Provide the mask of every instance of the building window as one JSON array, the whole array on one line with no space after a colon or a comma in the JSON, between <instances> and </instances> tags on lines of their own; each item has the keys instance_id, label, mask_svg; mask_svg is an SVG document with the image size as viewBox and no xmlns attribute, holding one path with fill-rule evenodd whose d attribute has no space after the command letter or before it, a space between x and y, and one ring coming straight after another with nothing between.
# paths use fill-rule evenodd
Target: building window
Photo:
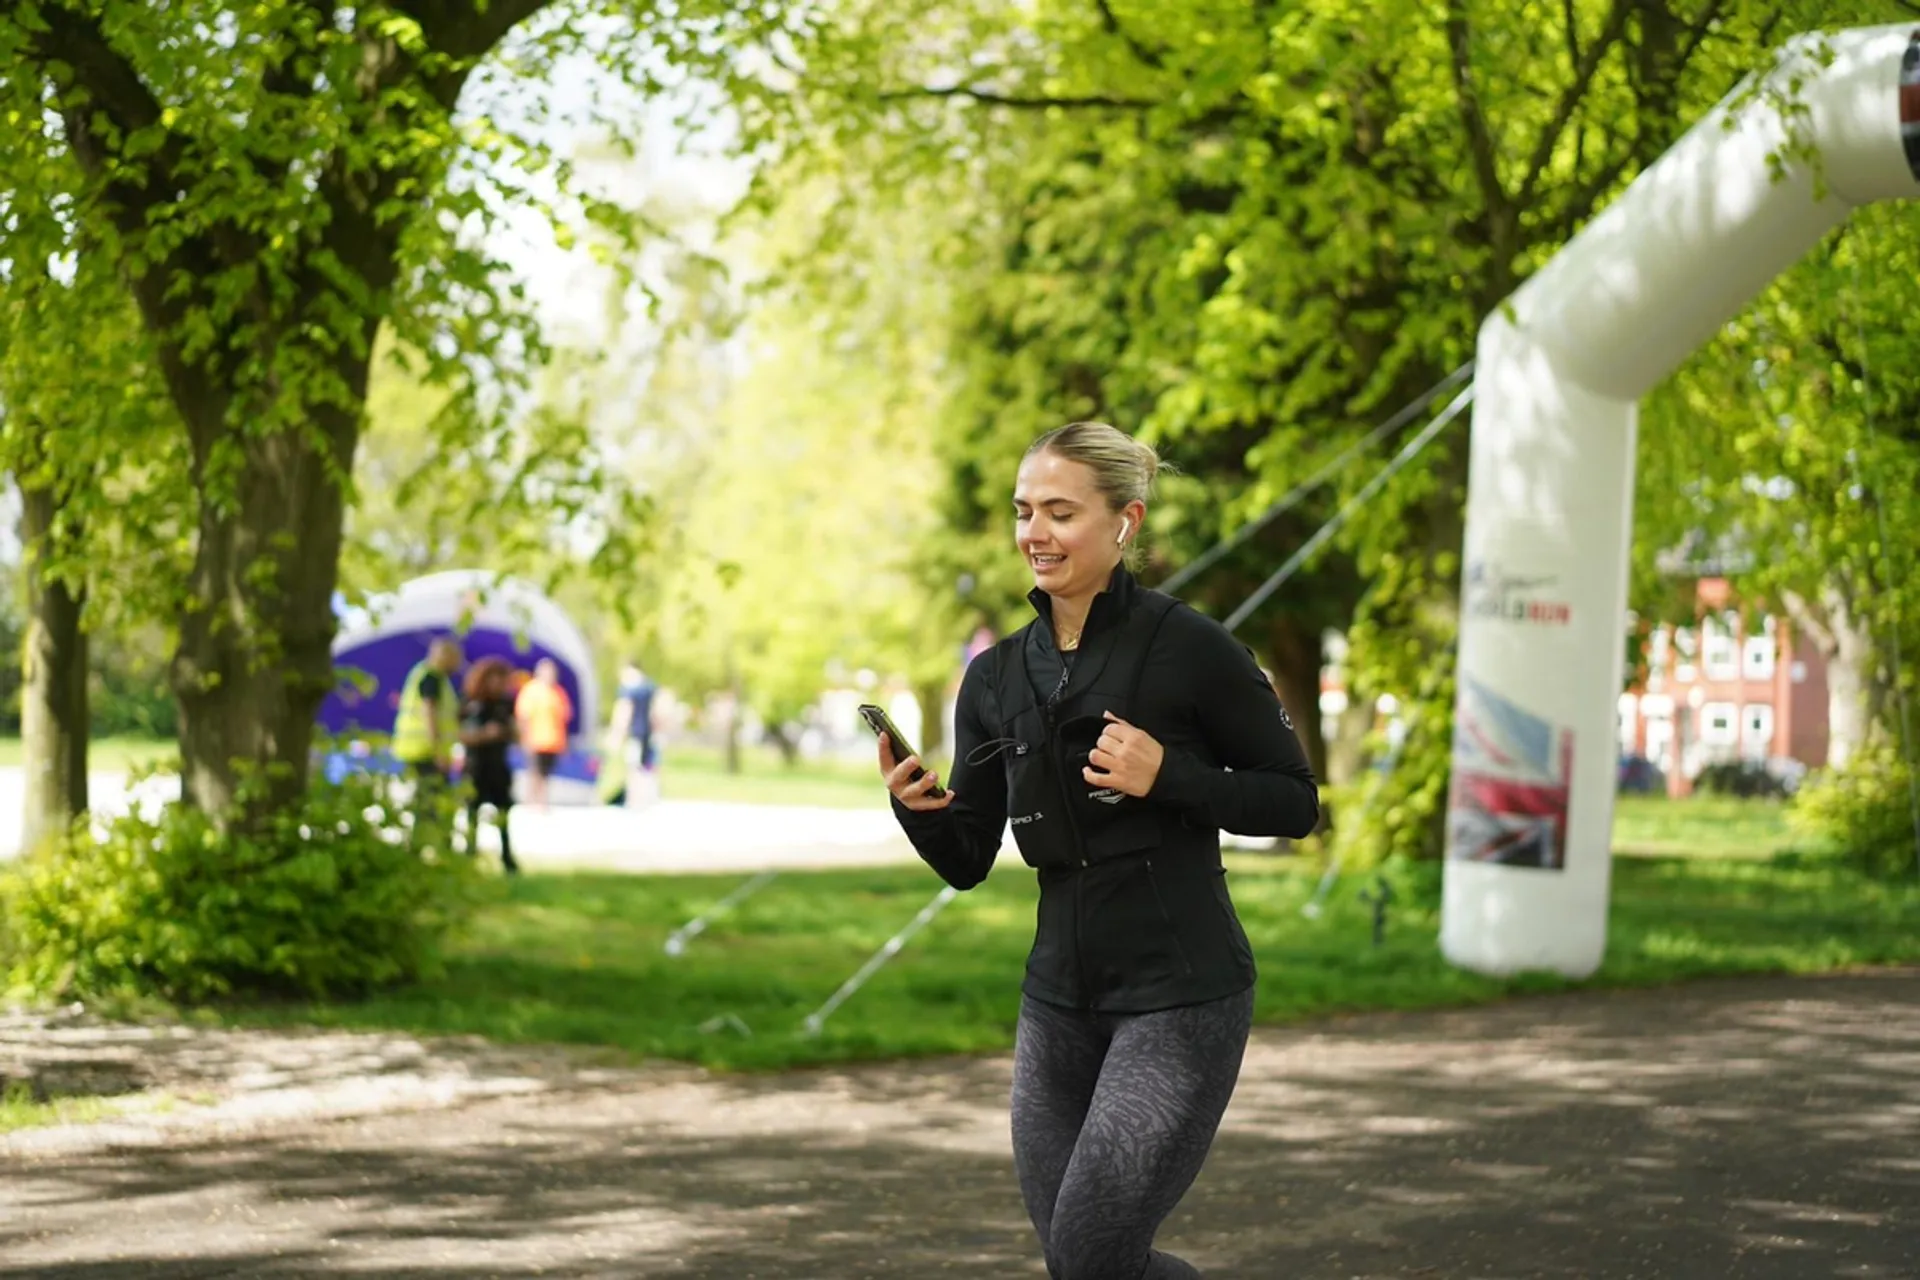
<instances>
[{"instance_id":1,"label":"building window","mask_svg":"<svg viewBox=\"0 0 1920 1280\"><path fill-rule=\"evenodd\" d=\"M1740 648L1731 628L1729 619L1708 619L1704 626L1703 665L1707 679L1721 681L1738 679L1740 674Z\"/></svg>"},{"instance_id":2,"label":"building window","mask_svg":"<svg viewBox=\"0 0 1920 1280\"><path fill-rule=\"evenodd\" d=\"M1747 680L1772 680L1775 669L1775 640L1770 627L1767 634L1750 636L1744 641L1743 660L1743 673Z\"/></svg>"},{"instance_id":3,"label":"building window","mask_svg":"<svg viewBox=\"0 0 1920 1280\"><path fill-rule=\"evenodd\" d=\"M1738 710L1733 703L1707 703L1701 710L1700 740L1703 744L1715 746L1731 746L1738 740Z\"/></svg>"},{"instance_id":4,"label":"building window","mask_svg":"<svg viewBox=\"0 0 1920 1280\"><path fill-rule=\"evenodd\" d=\"M1771 754L1774 724L1772 706L1768 704L1750 704L1744 708L1742 727L1742 745L1744 755L1763 760Z\"/></svg>"},{"instance_id":5,"label":"building window","mask_svg":"<svg viewBox=\"0 0 1920 1280\"><path fill-rule=\"evenodd\" d=\"M1694 658L1696 651L1696 634L1689 628L1679 628L1674 631L1673 646L1677 656L1674 672L1675 682L1684 683L1692 682L1696 677Z\"/></svg>"},{"instance_id":6,"label":"building window","mask_svg":"<svg viewBox=\"0 0 1920 1280\"><path fill-rule=\"evenodd\" d=\"M1633 692L1620 695L1617 705L1617 736L1620 753L1624 755L1636 754L1637 742L1638 698Z\"/></svg>"},{"instance_id":7,"label":"building window","mask_svg":"<svg viewBox=\"0 0 1920 1280\"><path fill-rule=\"evenodd\" d=\"M1643 705L1642 710L1645 720L1645 755L1664 772L1671 773L1673 769L1673 725L1669 712Z\"/></svg>"}]
</instances>

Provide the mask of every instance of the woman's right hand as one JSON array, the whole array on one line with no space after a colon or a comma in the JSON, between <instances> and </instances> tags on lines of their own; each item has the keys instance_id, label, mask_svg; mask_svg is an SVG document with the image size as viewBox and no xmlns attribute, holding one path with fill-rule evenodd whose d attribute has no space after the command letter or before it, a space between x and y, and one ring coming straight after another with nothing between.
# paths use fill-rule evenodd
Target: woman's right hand
<instances>
[{"instance_id":1,"label":"woman's right hand","mask_svg":"<svg viewBox=\"0 0 1920 1280\"><path fill-rule=\"evenodd\" d=\"M894 759L889 735L882 733L877 740L880 771L892 796L908 809L923 812L937 811L951 804L955 793L949 789L937 800L925 794L939 783L933 771L927 771L915 780L912 775L920 766L918 758L912 755L897 763Z\"/></svg>"}]
</instances>

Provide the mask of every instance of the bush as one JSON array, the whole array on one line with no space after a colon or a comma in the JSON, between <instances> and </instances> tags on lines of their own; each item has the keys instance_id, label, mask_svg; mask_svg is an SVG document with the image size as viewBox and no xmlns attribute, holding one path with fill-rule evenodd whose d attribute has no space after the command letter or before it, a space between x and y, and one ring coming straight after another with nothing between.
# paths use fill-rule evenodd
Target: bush
<instances>
[{"instance_id":1,"label":"bush","mask_svg":"<svg viewBox=\"0 0 1920 1280\"><path fill-rule=\"evenodd\" d=\"M1789 822L1796 834L1818 843L1866 873L1879 877L1912 876L1916 869L1916 841L1909 790L1909 770L1895 748L1884 742L1858 752L1843 769L1824 771L1801 788L1789 810Z\"/></svg>"},{"instance_id":2,"label":"bush","mask_svg":"<svg viewBox=\"0 0 1920 1280\"><path fill-rule=\"evenodd\" d=\"M230 994L343 995L408 980L436 970L440 945L473 903L480 882L469 858L414 854L395 815L394 779L354 776L339 784L319 783L296 810L271 815L248 833L222 836L202 812L176 803L150 815L136 811L96 831L84 825L26 857L15 873L0 879L0 907L7 922L9 985L37 996L131 997L149 995L190 1002Z\"/></svg>"},{"instance_id":3,"label":"bush","mask_svg":"<svg viewBox=\"0 0 1920 1280\"><path fill-rule=\"evenodd\" d=\"M1756 760L1719 760L1703 767L1694 781L1695 790L1700 793L1725 795L1743 798L1776 798L1785 796L1790 792L1787 783Z\"/></svg>"},{"instance_id":4,"label":"bush","mask_svg":"<svg viewBox=\"0 0 1920 1280\"><path fill-rule=\"evenodd\" d=\"M176 736L178 727L178 707L162 668L149 672L97 665L92 675L89 697L89 730L95 738L120 737L170 739Z\"/></svg>"},{"instance_id":5,"label":"bush","mask_svg":"<svg viewBox=\"0 0 1920 1280\"><path fill-rule=\"evenodd\" d=\"M5 654L5 661L0 661L0 736L17 737L21 730L21 697L23 682L22 655L24 640L24 628L10 598L10 592L0 592L0 654Z\"/></svg>"}]
</instances>

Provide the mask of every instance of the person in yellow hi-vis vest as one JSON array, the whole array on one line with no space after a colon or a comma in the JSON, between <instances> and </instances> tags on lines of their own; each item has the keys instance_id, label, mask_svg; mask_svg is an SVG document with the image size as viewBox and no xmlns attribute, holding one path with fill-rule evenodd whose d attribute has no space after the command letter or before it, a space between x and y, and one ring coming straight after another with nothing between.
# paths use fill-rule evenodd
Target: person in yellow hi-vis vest
<instances>
[{"instance_id":1,"label":"person in yellow hi-vis vest","mask_svg":"<svg viewBox=\"0 0 1920 1280\"><path fill-rule=\"evenodd\" d=\"M459 736L459 694L453 679L464 658L458 641L444 636L433 639L427 657L410 670L401 688L392 740L392 755L415 776L414 832L418 837L426 827L439 828L437 810L444 802L451 779L453 747Z\"/></svg>"}]
</instances>

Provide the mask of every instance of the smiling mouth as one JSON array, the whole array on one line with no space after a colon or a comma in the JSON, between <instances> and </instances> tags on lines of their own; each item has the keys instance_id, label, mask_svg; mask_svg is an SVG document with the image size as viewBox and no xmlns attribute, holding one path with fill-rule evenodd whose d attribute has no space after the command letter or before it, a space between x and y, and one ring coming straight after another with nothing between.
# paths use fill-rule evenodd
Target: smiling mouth
<instances>
[{"instance_id":1,"label":"smiling mouth","mask_svg":"<svg viewBox=\"0 0 1920 1280\"><path fill-rule=\"evenodd\" d=\"M1059 567L1064 561L1064 557L1055 555L1048 556L1034 555L1029 558L1034 570L1045 570Z\"/></svg>"}]
</instances>

